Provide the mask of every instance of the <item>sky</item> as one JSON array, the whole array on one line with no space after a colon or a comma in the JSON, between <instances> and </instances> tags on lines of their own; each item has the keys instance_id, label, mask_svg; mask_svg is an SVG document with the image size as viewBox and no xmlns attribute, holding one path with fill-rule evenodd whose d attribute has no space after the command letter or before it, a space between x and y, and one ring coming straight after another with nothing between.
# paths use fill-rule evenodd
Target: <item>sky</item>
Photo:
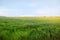
<instances>
[{"instance_id":1,"label":"sky","mask_svg":"<svg viewBox=\"0 0 60 40\"><path fill-rule=\"evenodd\" d=\"M60 16L60 0L0 0L0 16Z\"/></svg>"}]
</instances>

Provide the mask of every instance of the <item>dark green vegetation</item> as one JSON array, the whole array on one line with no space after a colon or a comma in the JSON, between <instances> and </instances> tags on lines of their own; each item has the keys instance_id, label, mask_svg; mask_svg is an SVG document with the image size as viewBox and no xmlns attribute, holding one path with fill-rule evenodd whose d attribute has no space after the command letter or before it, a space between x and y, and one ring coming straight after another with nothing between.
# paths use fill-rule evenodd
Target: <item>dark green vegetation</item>
<instances>
[{"instance_id":1,"label":"dark green vegetation","mask_svg":"<svg viewBox=\"0 0 60 40\"><path fill-rule=\"evenodd\" d=\"M0 40L60 40L60 18L59 17L57 18L53 17L55 18L47 17L48 18L40 17L41 18L37 17L33 18L35 17L31 18L27 17L29 18L10 18L0 17Z\"/></svg>"}]
</instances>

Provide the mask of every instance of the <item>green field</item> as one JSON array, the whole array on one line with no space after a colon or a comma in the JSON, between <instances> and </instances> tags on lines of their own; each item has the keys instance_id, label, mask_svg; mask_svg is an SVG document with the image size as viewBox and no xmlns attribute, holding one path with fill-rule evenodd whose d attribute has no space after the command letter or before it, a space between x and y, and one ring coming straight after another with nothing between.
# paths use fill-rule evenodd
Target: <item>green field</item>
<instances>
[{"instance_id":1,"label":"green field","mask_svg":"<svg viewBox=\"0 0 60 40\"><path fill-rule=\"evenodd\" d=\"M0 40L60 40L60 17L0 17Z\"/></svg>"}]
</instances>

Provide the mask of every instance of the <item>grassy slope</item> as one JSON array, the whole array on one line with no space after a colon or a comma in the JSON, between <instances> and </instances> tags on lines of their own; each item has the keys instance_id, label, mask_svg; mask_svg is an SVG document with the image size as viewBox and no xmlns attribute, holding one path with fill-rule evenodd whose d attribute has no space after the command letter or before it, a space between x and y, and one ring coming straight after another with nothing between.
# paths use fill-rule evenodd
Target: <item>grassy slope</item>
<instances>
[{"instance_id":1,"label":"grassy slope","mask_svg":"<svg viewBox=\"0 0 60 40\"><path fill-rule=\"evenodd\" d=\"M20 17L12 18L6 17L8 18L4 17L0 17L0 40L60 40L60 17Z\"/></svg>"}]
</instances>

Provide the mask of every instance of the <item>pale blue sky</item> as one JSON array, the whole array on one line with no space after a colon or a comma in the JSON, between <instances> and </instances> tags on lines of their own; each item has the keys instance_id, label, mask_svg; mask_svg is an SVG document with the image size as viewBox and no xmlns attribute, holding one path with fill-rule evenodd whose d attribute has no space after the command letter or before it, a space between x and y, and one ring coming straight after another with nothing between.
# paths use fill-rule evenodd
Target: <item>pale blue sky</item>
<instances>
[{"instance_id":1,"label":"pale blue sky","mask_svg":"<svg viewBox=\"0 0 60 40\"><path fill-rule=\"evenodd\" d=\"M0 16L45 16L43 15L48 16L53 16L51 15L56 16L56 15L60 16L60 0L0 0Z\"/></svg>"}]
</instances>

